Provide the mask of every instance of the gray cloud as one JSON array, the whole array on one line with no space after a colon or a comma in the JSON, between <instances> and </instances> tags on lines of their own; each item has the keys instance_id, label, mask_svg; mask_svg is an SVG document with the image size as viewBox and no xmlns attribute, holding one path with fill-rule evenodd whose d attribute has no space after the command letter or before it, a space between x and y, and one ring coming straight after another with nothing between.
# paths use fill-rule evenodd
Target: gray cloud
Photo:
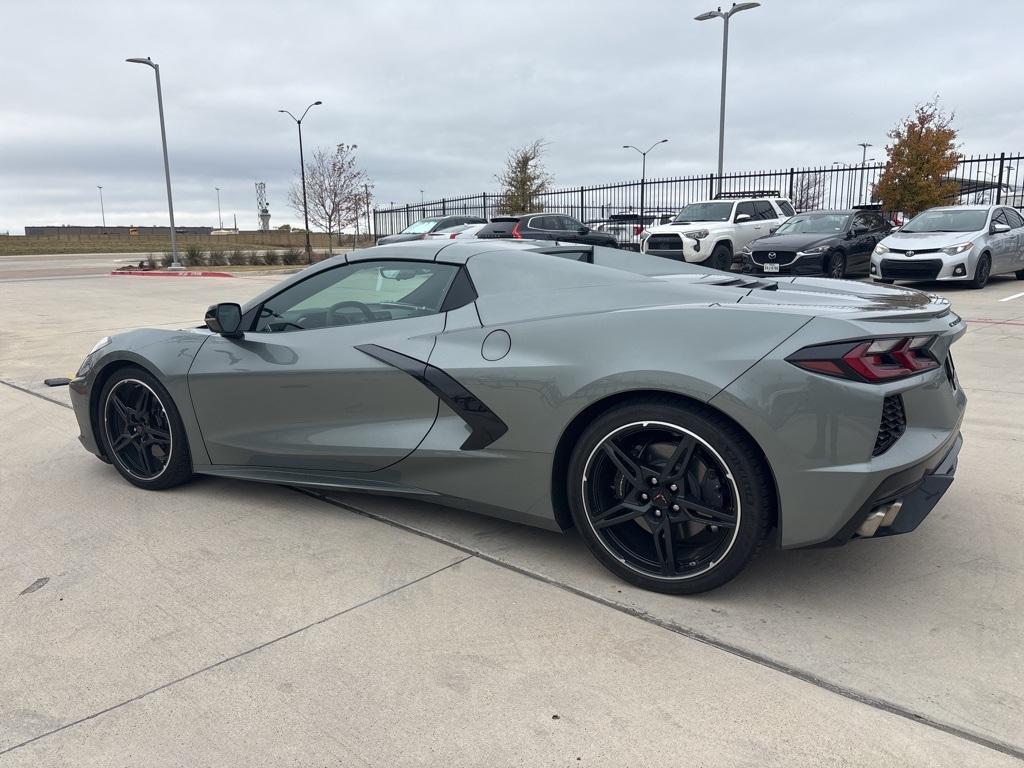
<instances>
[{"instance_id":1,"label":"gray cloud","mask_svg":"<svg viewBox=\"0 0 1024 768\"><path fill-rule=\"evenodd\" d=\"M721 22L698 23L691 18L711 5L700 0L521 2L512 5L463 0L343 2L66 2L6 4L3 62L7 75L0 104L0 231L41 223L99 223L96 184L103 184L109 224L164 223L166 214L152 72L123 58L149 55L161 63L177 218L181 224L213 224L217 218L214 186L220 186L226 220L237 211L241 227L255 227L254 180L267 181L275 224L297 221L283 203L298 162L294 123L275 111L323 99L304 124L307 147L355 142L381 202L418 200L421 187L429 198L488 190L508 148L542 136L549 141L548 165L558 183L566 185L636 178L636 157L619 146L671 138L648 159L651 176L707 172L715 165ZM1024 106L1014 79L1024 60L1015 41L1024 18L1024 2L992 0L965 7L961 0L763 0L763 7L735 17L731 32L726 167L739 170L859 160L858 141L869 141L880 158L887 130L916 104L937 93L956 115L964 150L969 153L1024 150Z\"/></svg>"}]
</instances>

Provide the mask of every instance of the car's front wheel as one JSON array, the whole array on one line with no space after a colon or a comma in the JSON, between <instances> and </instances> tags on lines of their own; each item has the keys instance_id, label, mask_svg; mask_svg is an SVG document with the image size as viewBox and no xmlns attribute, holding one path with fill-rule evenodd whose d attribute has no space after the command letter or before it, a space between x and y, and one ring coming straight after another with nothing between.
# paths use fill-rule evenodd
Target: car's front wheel
<instances>
[{"instance_id":1,"label":"car's front wheel","mask_svg":"<svg viewBox=\"0 0 1024 768\"><path fill-rule=\"evenodd\" d=\"M572 454L568 477L569 504L576 526L595 557L617 576L642 588L673 594L697 593L715 588L734 578L753 556L766 535L772 519L774 496L768 468L748 437L721 416L698 406L684 406L670 399L646 399L613 408L599 417L584 431Z\"/></svg>"},{"instance_id":2,"label":"car's front wheel","mask_svg":"<svg viewBox=\"0 0 1024 768\"><path fill-rule=\"evenodd\" d=\"M826 273L830 278L837 279L844 279L846 270L846 262L845 257L842 253L834 252L826 259Z\"/></svg>"},{"instance_id":3,"label":"car's front wheel","mask_svg":"<svg viewBox=\"0 0 1024 768\"><path fill-rule=\"evenodd\" d=\"M132 484L148 490L161 490L184 482L192 476L191 461L183 425L175 404L167 391L154 376L141 368L130 366L117 370L104 384L99 397L97 427L104 451L119 473Z\"/></svg>"},{"instance_id":4,"label":"car's front wheel","mask_svg":"<svg viewBox=\"0 0 1024 768\"><path fill-rule=\"evenodd\" d=\"M976 264L974 276L969 285L975 289L983 289L988 283L991 271L991 257L987 254L982 254Z\"/></svg>"}]
</instances>

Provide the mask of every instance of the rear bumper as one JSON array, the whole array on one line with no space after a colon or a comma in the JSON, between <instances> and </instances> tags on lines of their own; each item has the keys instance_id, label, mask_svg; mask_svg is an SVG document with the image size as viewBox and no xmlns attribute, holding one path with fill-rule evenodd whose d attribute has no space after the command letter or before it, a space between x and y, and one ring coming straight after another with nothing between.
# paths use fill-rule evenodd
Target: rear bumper
<instances>
[{"instance_id":1,"label":"rear bumper","mask_svg":"<svg viewBox=\"0 0 1024 768\"><path fill-rule=\"evenodd\" d=\"M883 481L856 513L837 533L833 538L818 546L835 546L844 544L852 539L869 537L876 538L912 532L921 524L952 484L957 466L958 458L963 442L961 434L956 432L951 441L920 463L890 476ZM870 517L881 514L897 501L900 505L895 517L889 524L874 528ZM865 537L865 530L870 531Z\"/></svg>"}]
</instances>

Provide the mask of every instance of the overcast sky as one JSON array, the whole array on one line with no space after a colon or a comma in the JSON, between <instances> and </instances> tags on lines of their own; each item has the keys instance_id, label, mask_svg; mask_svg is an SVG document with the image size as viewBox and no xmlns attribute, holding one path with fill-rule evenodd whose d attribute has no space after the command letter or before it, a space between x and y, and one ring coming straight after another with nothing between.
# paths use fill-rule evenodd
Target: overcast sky
<instances>
[{"instance_id":1,"label":"overcast sky","mask_svg":"<svg viewBox=\"0 0 1024 768\"><path fill-rule=\"evenodd\" d=\"M97 185L103 185L108 225L167 223L153 72L123 59L148 55L161 65L176 217L179 225L216 225L216 186L221 187L225 225L236 212L241 229L256 228L254 180L267 182L274 226L298 220L285 204L287 186L299 167L295 124L276 109L298 111L320 98L303 127L306 149L343 142L359 144L358 159L375 182L377 203L418 201L421 187L428 199L491 190L508 148L542 137L549 142L547 165L558 186L638 178L640 157L619 147L671 139L648 157L650 177L713 171L716 159L722 22L695 22L692 17L713 6L700 0L520 0L514 4L474 0L333 0L298 2L5 0L0 13L4 33L0 59L5 74L0 92L0 232L20 233L26 224L100 224ZM763 169L860 160L859 141L873 143L869 156L884 159L885 132L916 104L938 94L955 115L965 153L1024 151L1024 99L1021 95L1023 0L763 0L762 7L735 16L731 25L725 169Z\"/></svg>"}]
</instances>

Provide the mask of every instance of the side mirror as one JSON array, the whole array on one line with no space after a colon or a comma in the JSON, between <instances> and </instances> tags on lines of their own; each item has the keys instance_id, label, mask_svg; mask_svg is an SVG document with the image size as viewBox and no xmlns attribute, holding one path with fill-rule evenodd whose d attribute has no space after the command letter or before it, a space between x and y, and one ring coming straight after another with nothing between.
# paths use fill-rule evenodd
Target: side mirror
<instances>
[{"instance_id":1,"label":"side mirror","mask_svg":"<svg viewBox=\"0 0 1024 768\"><path fill-rule=\"evenodd\" d=\"M209 307L204 318L206 326L212 331L228 338L242 338L243 334L240 330L242 316L240 304L234 303L219 303Z\"/></svg>"},{"instance_id":2,"label":"side mirror","mask_svg":"<svg viewBox=\"0 0 1024 768\"><path fill-rule=\"evenodd\" d=\"M889 233L891 234L900 231L901 227L902 226L895 225L890 228Z\"/></svg>"},{"instance_id":3,"label":"side mirror","mask_svg":"<svg viewBox=\"0 0 1024 768\"><path fill-rule=\"evenodd\" d=\"M590 231L589 227L584 226L580 226L577 231L579 235L584 235L588 234Z\"/></svg>"},{"instance_id":4,"label":"side mirror","mask_svg":"<svg viewBox=\"0 0 1024 768\"><path fill-rule=\"evenodd\" d=\"M751 220L751 215L744 213L740 213L735 216L734 222L739 223Z\"/></svg>"},{"instance_id":5,"label":"side mirror","mask_svg":"<svg viewBox=\"0 0 1024 768\"><path fill-rule=\"evenodd\" d=\"M998 222L992 224L991 231L992 234L1000 234L1008 232L1011 230L1010 226L1004 223Z\"/></svg>"},{"instance_id":6,"label":"side mirror","mask_svg":"<svg viewBox=\"0 0 1024 768\"><path fill-rule=\"evenodd\" d=\"M774 226L769 228L769 234L770 234L774 235L781 225L776 225Z\"/></svg>"}]
</instances>

